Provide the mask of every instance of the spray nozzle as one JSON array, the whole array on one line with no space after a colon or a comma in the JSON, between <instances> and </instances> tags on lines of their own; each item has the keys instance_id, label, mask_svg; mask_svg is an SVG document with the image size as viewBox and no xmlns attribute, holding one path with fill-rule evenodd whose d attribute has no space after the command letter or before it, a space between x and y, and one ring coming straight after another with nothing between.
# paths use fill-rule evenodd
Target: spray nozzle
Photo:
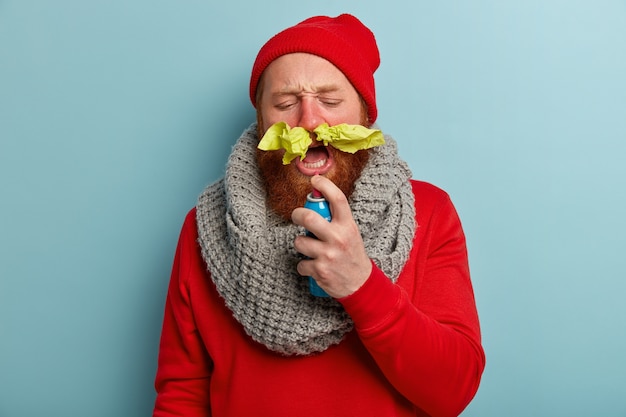
<instances>
[{"instance_id":1,"label":"spray nozzle","mask_svg":"<svg viewBox=\"0 0 626 417\"><path fill-rule=\"evenodd\" d=\"M313 198L323 198L323 196L320 191L314 188L313 189L311 194Z\"/></svg>"},{"instance_id":2,"label":"spray nozzle","mask_svg":"<svg viewBox=\"0 0 626 417\"><path fill-rule=\"evenodd\" d=\"M323 196L320 191L315 188L313 188L311 194L312 197L315 198L323 198ZM319 175L319 171L315 171L314 174L314 176Z\"/></svg>"}]
</instances>

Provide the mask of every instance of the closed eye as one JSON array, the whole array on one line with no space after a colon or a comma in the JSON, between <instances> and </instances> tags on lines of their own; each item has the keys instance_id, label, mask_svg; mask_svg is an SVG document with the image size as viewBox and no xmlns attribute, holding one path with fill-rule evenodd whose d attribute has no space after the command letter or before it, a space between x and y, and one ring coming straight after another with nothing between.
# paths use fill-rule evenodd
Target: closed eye
<instances>
[{"instance_id":1,"label":"closed eye","mask_svg":"<svg viewBox=\"0 0 626 417\"><path fill-rule=\"evenodd\" d=\"M279 110L288 110L295 106L297 104L297 100L287 100L289 101L284 101L274 104L274 107Z\"/></svg>"},{"instance_id":2,"label":"closed eye","mask_svg":"<svg viewBox=\"0 0 626 417\"><path fill-rule=\"evenodd\" d=\"M320 94L317 99L322 104L327 107L334 108L338 106L343 103L343 101L342 97L338 96L335 94Z\"/></svg>"},{"instance_id":3,"label":"closed eye","mask_svg":"<svg viewBox=\"0 0 626 417\"><path fill-rule=\"evenodd\" d=\"M331 107L336 107L340 105L342 101L343 100L336 99L332 99L320 98L320 102L326 106Z\"/></svg>"}]
</instances>

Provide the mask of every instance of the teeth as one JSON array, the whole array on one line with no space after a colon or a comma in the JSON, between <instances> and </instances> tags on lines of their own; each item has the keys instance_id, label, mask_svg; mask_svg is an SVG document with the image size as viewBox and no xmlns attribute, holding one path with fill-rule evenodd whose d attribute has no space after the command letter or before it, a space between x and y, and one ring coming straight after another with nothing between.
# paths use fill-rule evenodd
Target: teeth
<instances>
[{"instance_id":1,"label":"teeth","mask_svg":"<svg viewBox=\"0 0 626 417\"><path fill-rule=\"evenodd\" d=\"M305 163L303 164L305 168L312 169L320 168L324 166L328 160L324 159L313 163Z\"/></svg>"}]
</instances>

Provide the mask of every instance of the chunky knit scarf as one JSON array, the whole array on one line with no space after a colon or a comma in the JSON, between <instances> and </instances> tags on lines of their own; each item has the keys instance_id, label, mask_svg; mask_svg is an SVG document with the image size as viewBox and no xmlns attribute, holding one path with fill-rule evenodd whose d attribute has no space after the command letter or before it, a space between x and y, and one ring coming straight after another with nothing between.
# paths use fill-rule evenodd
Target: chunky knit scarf
<instances>
[{"instance_id":1,"label":"chunky knit scarf","mask_svg":"<svg viewBox=\"0 0 626 417\"><path fill-rule=\"evenodd\" d=\"M227 164L225 177L208 186L200 196L197 207L197 221L202 254L218 291L238 322L242 324L247 334L270 349L285 355L304 355L324 351L331 345L338 344L353 327L351 319L336 300L310 296L307 279L296 272L296 263L303 258L294 248L293 242L296 235L305 232L302 228L284 220L267 208L265 191L256 162L255 149L258 142L254 123L242 135L233 148ZM368 255L392 281L396 281L409 255L416 226L414 218L414 199L409 180L411 173L406 163L399 159L395 141L386 135L386 144L371 150L370 157L350 199L353 216L360 229Z\"/></svg>"}]
</instances>

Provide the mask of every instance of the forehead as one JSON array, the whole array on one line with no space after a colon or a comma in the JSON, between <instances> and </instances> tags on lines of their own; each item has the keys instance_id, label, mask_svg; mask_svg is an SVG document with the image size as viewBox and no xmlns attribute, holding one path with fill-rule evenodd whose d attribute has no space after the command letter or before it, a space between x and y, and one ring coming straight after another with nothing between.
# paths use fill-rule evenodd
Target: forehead
<instances>
[{"instance_id":1,"label":"forehead","mask_svg":"<svg viewBox=\"0 0 626 417\"><path fill-rule=\"evenodd\" d=\"M347 78L336 66L329 61L321 57L315 55L304 53L292 53L280 57L273 61L264 71L263 78L264 87L273 91L279 91L285 89L299 89L305 91L310 90L315 91L320 88L331 88L339 90L351 90L356 92Z\"/></svg>"}]
</instances>

